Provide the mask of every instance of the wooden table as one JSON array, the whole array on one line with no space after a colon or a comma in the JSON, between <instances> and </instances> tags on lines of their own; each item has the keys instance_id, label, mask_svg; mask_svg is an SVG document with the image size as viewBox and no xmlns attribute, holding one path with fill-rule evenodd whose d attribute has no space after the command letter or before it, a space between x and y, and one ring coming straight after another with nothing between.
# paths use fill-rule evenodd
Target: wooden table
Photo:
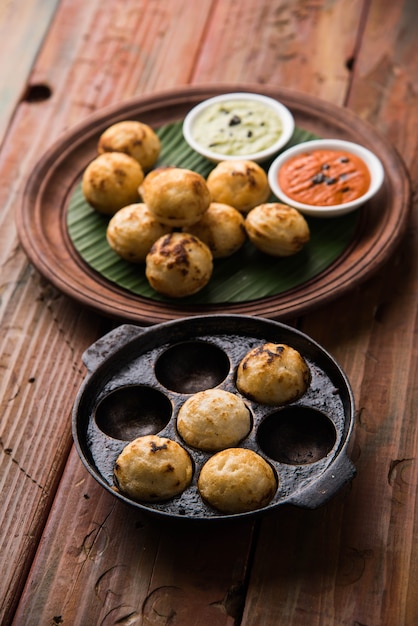
<instances>
[{"instance_id":1,"label":"wooden table","mask_svg":"<svg viewBox=\"0 0 418 626\"><path fill-rule=\"evenodd\" d=\"M1 269L1 528L1 623L22 626L139 624L224 625L413 626L418 623L418 516L417 512L418 404L418 249L417 218L414 206L402 242L376 274L337 299L289 322L317 340L337 359L350 379L357 405L356 425L350 453L359 474L326 505L314 510L285 506L265 518L222 526L162 524L117 501L88 474L71 443L71 408L85 373L81 353L116 323L61 294L30 265L17 237L14 214L30 172L49 146L65 131L107 105L179 87L247 83L263 86L284 86L350 109L370 124L397 149L409 170L413 191L417 175L418 129L418 9L414 0L300 0L291 3L278 0L199 0L26 0L12 0L0 6Z\"/></svg>"}]
</instances>

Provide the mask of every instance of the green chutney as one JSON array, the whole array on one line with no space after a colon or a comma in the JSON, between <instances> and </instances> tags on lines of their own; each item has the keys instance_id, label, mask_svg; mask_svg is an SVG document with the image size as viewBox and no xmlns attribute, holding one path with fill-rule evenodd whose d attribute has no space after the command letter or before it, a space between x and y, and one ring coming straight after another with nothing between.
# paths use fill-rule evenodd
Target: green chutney
<instances>
[{"instance_id":1,"label":"green chutney","mask_svg":"<svg viewBox=\"0 0 418 626\"><path fill-rule=\"evenodd\" d=\"M194 140L207 149L220 154L234 156L245 156L267 149L279 139L283 131L282 121L279 116L272 108L258 101L238 100L232 100L215 103L203 111L196 119L192 131Z\"/></svg>"}]
</instances>

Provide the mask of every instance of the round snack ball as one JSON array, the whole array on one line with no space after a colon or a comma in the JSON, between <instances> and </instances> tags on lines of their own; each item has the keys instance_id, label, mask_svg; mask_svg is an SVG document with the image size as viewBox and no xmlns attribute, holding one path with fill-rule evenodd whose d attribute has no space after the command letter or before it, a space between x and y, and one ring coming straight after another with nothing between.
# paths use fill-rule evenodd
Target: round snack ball
<instances>
[{"instance_id":1,"label":"round snack ball","mask_svg":"<svg viewBox=\"0 0 418 626\"><path fill-rule=\"evenodd\" d=\"M121 492L131 498L138 501L155 502L166 500L179 494L191 483L193 468L190 456L182 446L173 440L155 435L147 435L138 438L128 444L119 455L114 466L114 474L116 485Z\"/></svg>"},{"instance_id":2,"label":"round snack ball","mask_svg":"<svg viewBox=\"0 0 418 626\"><path fill-rule=\"evenodd\" d=\"M300 251L310 238L310 232L309 227L305 219L301 213L295 209L282 203L266 203L258 206L251 210L247 215L245 221L245 227L249 238L253 245L263 252L270 255L278 257L284 257L292 255Z\"/></svg>"},{"instance_id":3,"label":"round snack ball","mask_svg":"<svg viewBox=\"0 0 418 626\"><path fill-rule=\"evenodd\" d=\"M124 207L115 213L109 222L107 227L106 236L109 246L122 258L130 262L139 263L144 262L147 255L155 241L162 236L170 232L171 228L158 222L144 203L136 203Z\"/></svg>"},{"instance_id":4,"label":"round snack ball","mask_svg":"<svg viewBox=\"0 0 418 626\"><path fill-rule=\"evenodd\" d=\"M208 208L211 200L210 194L205 180L200 174L184 168L168 167L154 170L146 176L140 189L143 200L159 221L173 227L185 227L196 223L203 215Z\"/></svg>"},{"instance_id":5,"label":"round snack ball","mask_svg":"<svg viewBox=\"0 0 418 626\"><path fill-rule=\"evenodd\" d=\"M257 205L266 201L271 193L268 181L267 175L263 168L255 162L246 160L235 160L231 161L222 161L212 170L207 178L207 184L213 201L230 205L245 214Z\"/></svg>"},{"instance_id":6,"label":"round snack ball","mask_svg":"<svg viewBox=\"0 0 418 626\"><path fill-rule=\"evenodd\" d=\"M161 147L160 140L152 128L147 124L132 120L126 120L114 124L106 129L99 138L98 147L98 153L101 154L107 152L121 152L129 155L136 159L144 171L151 169L157 161L160 153Z\"/></svg>"},{"instance_id":7,"label":"round snack ball","mask_svg":"<svg viewBox=\"0 0 418 626\"><path fill-rule=\"evenodd\" d=\"M246 239L246 234L243 215L233 207L225 204L212 202L200 221L186 228L188 232L195 235L208 246L211 251L214 258L222 258L230 256L234 253L242 246Z\"/></svg>"},{"instance_id":8,"label":"round snack ball","mask_svg":"<svg viewBox=\"0 0 418 626\"><path fill-rule=\"evenodd\" d=\"M270 405L281 405L297 400L306 392L311 380L311 374L308 364L298 351L285 344L277 344L269 342L254 348L246 354L239 364L237 371L236 386L245 396L260 403Z\"/></svg>"},{"instance_id":9,"label":"round snack ball","mask_svg":"<svg viewBox=\"0 0 418 626\"><path fill-rule=\"evenodd\" d=\"M209 389L198 393L187 399L180 409L177 418L177 430L186 443L194 447L207 451L216 451L236 445L247 436L251 428L251 415L243 400L236 395L227 391L219 389Z\"/></svg>"},{"instance_id":10,"label":"round snack ball","mask_svg":"<svg viewBox=\"0 0 418 626\"><path fill-rule=\"evenodd\" d=\"M138 188L144 178L143 170L136 160L131 156L117 152L110 152L98 156L88 165L83 174L82 181L82 191L88 203L99 212L108 215L112 215L121 208L139 200Z\"/></svg>"},{"instance_id":11,"label":"round snack ball","mask_svg":"<svg viewBox=\"0 0 418 626\"><path fill-rule=\"evenodd\" d=\"M209 282L213 269L213 262L212 255L208 247L196 237L187 233L174 232L159 238L153 245L146 258L146 277L153 288L158 292L171 298L180 298L191 295L199 291Z\"/></svg>"},{"instance_id":12,"label":"round snack ball","mask_svg":"<svg viewBox=\"0 0 418 626\"><path fill-rule=\"evenodd\" d=\"M258 454L252 450L241 448L229 448L213 455L202 467L198 480L198 488L203 499L211 506L224 513L233 514L256 510L265 506L271 501L275 494L278 486L276 476L271 466Z\"/></svg>"}]
</instances>

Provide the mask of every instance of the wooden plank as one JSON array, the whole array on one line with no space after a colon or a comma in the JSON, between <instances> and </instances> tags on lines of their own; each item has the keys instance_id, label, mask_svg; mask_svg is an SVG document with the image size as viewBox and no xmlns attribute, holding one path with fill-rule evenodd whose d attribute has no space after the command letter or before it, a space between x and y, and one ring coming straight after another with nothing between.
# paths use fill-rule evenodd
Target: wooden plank
<instances>
[{"instance_id":1,"label":"wooden plank","mask_svg":"<svg viewBox=\"0 0 418 626\"><path fill-rule=\"evenodd\" d=\"M104 325L98 318L93 319L41 282L36 275L30 278L32 272L28 268L19 275L2 318L2 331L0 339L1 391L1 405L0 506L2 522L0 528L2 577L1 584L1 620L7 624L22 588L63 469L71 441L70 418L72 399L77 390L80 377L80 360L83 347L93 339Z\"/></svg>"},{"instance_id":2,"label":"wooden plank","mask_svg":"<svg viewBox=\"0 0 418 626\"><path fill-rule=\"evenodd\" d=\"M375 277L345 297L310 315L303 323L303 329L328 348L344 367L352 383L358 407L352 456L359 472L351 487L319 512L286 512L274 529L270 521L263 526L243 622L244 626L272 624L276 615L290 625L308 624L326 626L338 624L400 624L412 626L418 621L418 595L415 583L418 543L416 457L418 439L417 416L417 353L409 347L416 344L418 311L418 267L414 260L417 247L417 215L413 210L408 231L398 252ZM415 83L418 52L411 33L416 32L418 19L415 5L408 1L394 4L384 1L371 2L348 104L389 138L403 156L414 181L418 173L415 156L417 149L417 97L412 87ZM285 541L273 540L275 536L287 537ZM280 574L275 566L280 556ZM335 321L324 325L324 320Z\"/></svg>"},{"instance_id":3,"label":"wooden plank","mask_svg":"<svg viewBox=\"0 0 418 626\"><path fill-rule=\"evenodd\" d=\"M165 2L88 2L70 0L61 3L30 79L30 84L46 85L51 89L52 97L42 102L22 102L10 123L7 137L0 154L0 176L5 183L0 190L0 262L2 269L0 314L2 323L0 332L1 402L0 508L2 519L0 530L0 563L3 574L0 584L0 620L4 625L10 622L57 487L71 442L70 415L74 397L84 375L81 359L82 351L110 327L110 323L72 303L45 283L30 267L18 244L14 222L14 209L30 171L43 152L65 128L86 116L93 109L133 95L134 91L165 87L170 75L174 81L183 79L167 68L166 73L160 71L180 29L185 2L178 0L168 10ZM189 27L192 37L188 45L198 50L206 13L201 5L192 9L193 25ZM179 61L185 50L178 50L176 68L185 81L191 70L194 54L187 56L190 65ZM36 29L49 27L44 10L33 15L28 9ZM140 85L130 82L133 75ZM154 38L161 46L153 47Z\"/></svg>"},{"instance_id":4,"label":"wooden plank","mask_svg":"<svg viewBox=\"0 0 418 626\"><path fill-rule=\"evenodd\" d=\"M47 550L39 550L24 596L13 623L37 626L41 623L85 624L110 623L126 623L148 625L167 622L174 617L179 624L207 623L216 626L229 626L236 623L244 600L245 574L252 529L251 523L204 526L186 523L157 520L119 502L101 488L88 474L73 449L68 466L43 539L48 545Z\"/></svg>"},{"instance_id":5,"label":"wooden plank","mask_svg":"<svg viewBox=\"0 0 418 626\"><path fill-rule=\"evenodd\" d=\"M53 86L53 97L40 105L21 105L0 160L0 172L17 186L2 191L9 219L18 189L38 154L63 130L99 107L133 95L189 82L226 81L278 82L343 103L351 79L344 62L354 53L361 20L361 3L333 2L300 2L296 6L281 2L244 2L207 3L197 9L183 1L128 3L63 1L31 80ZM180 613L184 623L239 623L251 528L232 532L168 532L150 525L137 528L138 516L115 503L87 476L73 450L48 522L14 624L47 623L98 623L106 620L157 623ZM375 448L369 446L379 432L379 413L375 413L374 404L386 415L384 434L379 440L379 469L388 469L383 460L388 449L411 454L415 450L391 445L388 407L380 396L384 383L374 390L374 380L381 372L371 365L399 319L390 306L374 319L373 312L385 292L382 275L368 292L365 306L361 291L310 317L303 327L336 352L366 404L364 433L353 447L365 478L372 466L374 482L364 479L319 511L284 510L263 523L243 621L247 624L308 623L342 623L359 598L365 602L364 615L391 614L381 601L383 590L374 585L374 574L388 536L393 556L400 552L401 528L395 505L386 520L375 526L377 511L370 510L368 495L382 509L390 494L387 480L380 482L373 466ZM20 528L12 546L1 528L2 590L7 599L2 616L8 624L60 474L59 460L69 442L69 412L76 386L81 380L80 353L108 325L45 287L28 269L21 251L14 254L4 234L5 254L11 272L2 307L5 354L3 386L6 410L1 432L11 433L4 446L4 501L9 533L19 518ZM408 464L392 466L391 481L410 514L415 483ZM416 302L415 295L397 354L401 356L401 347L411 341ZM19 430L16 426L13 399L25 380L28 400L19 407ZM398 373L390 397L394 407L394 391L403 391L407 406L406 383L400 380L405 369ZM383 356L385 379L393 370L389 349L395 343L393 338ZM412 584L404 592L408 617L415 607ZM367 540L376 528L380 552L370 554ZM391 600L398 599L404 578L397 577L389 593ZM413 546L417 526L407 526L406 546ZM341 328L322 321L329 314L343 320ZM398 441L416 433L411 428L395 435ZM391 557L386 566L405 564ZM348 516L348 501L358 503ZM190 19L184 36L185 10ZM417 366L411 361L410 382ZM258 34L267 31L263 46ZM375 331L369 345L370 323ZM324 75L325 58L331 70ZM222 563L223 577L215 576ZM331 32L332 46L324 43ZM279 32L280 48L274 41ZM203 589L209 578L212 587Z\"/></svg>"},{"instance_id":6,"label":"wooden plank","mask_svg":"<svg viewBox=\"0 0 418 626\"><path fill-rule=\"evenodd\" d=\"M62 0L54 28L48 33L48 40L37 61L32 78L35 83L51 85L55 96L45 108L54 113L49 122L61 131L98 109L139 94L167 90L177 85L186 85L193 70L195 59L198 54L213 0L205 0L197 4L182 0L174 0L168 4L159 0L153 1L143 0L139 2L106 0L90 3Z\"/></svg>"},{"instance_id":7,"label":"wooden plank","mask_svg":"<svg viewBox=\"0 0 418 626\"><path fill-rule=\"evenodd\" d=\"M249 82L284 86L313 94L340 105L344 104L350 79L350 67L357 43L356 35L361 25L363 6L363 0L353 0L349 2L325 2L321 0L294 3L275 0L269 3L244 0L238 3L228 0L217 4L193 74L193 82Z\"/></svg>"},{"instance_id":8,"label":"wooden plank","mask_svg":"<svg viewBox=\"0 0 418 626\"><path fill-rule=\"evenodd\" d=\"M344 367L352 383L357 403L357 419L350 454L359 471L351 486L319 511L286 511L274 521L266 520L262 527L243 620L244 626L270 624L279 616L288 624L300 626L309 617L309 624L324 626L339 624L403 624L413 626L418 618L418 596L416 588L417 508L416 451L418 441L416 383L418 362L416 354L409 359L406 347L414 342L417 331L418 272L408 263L416 244L416 226L408 235L401 250L384 271L355 292L310 315L303 325L303 329L328 348ZM339 321L326 330L323 319ZM280 561L280 574L275 565Z\"/></svg>"},{"instance_id":9,"label":"wooden plank","mask_svg":"<svg viewBox=\"0 0 418 626\"><path fill-rule=\"evenodd\" d=\"M73 455L67 468L14 623L26 624L31 614L34 623L51 620L52 616L74 623L97 623L110 611L116 621L131 615L134 622L155 623L157 609L160 616L181 615L180 623L238 623L242 606L242 587L245 581L248 552L251 542L251 527L243 530L179 532L176 544L169 544L170 535L161 530L156 539L164 549L154 549L149 562L139 559L142 550L153 541L148 534L138 540L138 563L134 578L140 581L137 585L128 584L121 589L118 580L124 581L123 568L132 573L132 543L112 541L110 547L97 558L80 561L80 547L92 532L95 506L102 516L95 523L110 537L119 536L122 516L119 504L102 504L109 499L76 464ZM63 3L56 22L58 28L52 31L36 67L33 81L55 85L53 100L42 106L53 111L52 128L64 128L100 106L132 94L161 89L193 80L197 82L215 81L232 76L234 80L264 82L253 66L248 68L249 58L271 68L272 62L257 38L243 44L242 38L249 23L255 21L258 29L266 28L270 38L274 38L275 23L271 16L272 2L254 3L249 1L240 3L240 11L233 13L240 39L237 49L234 39L218 40L219 32L217 28L236 6L234 2L216 3L207 32L205 21L212 6L208 4L198 10L188 4L187 11L196 11L185 22L181 8L184 3L170 4L170 20L164 3L152 3L148 12L142 12L138 32L124 33L128 17L116 15L109 4L100 13L90 6ZM300 39L307 38L313 47L322 37L317 21L321 5L312 12L302 13L296 21L299 28L309 30L309 35L299 34ZM196 61L203 35L203 55L210 53L219 60L219 67L195 71ZM92 580L109 582L109 592L98 601L91 601L92 593L81 593ZM295 56L292 38L283 37L280 44L293 50L288 56L282 51L291 76L303 61ZM355 46L355 34L347 32L346 38L340 38L339 53L345 57ZM269 79L275 82L284 73L284 66L274 64ZM84 496L76 487L80 484L89 484L89 514ZM22 121L29 118L32 111L21 109ZM63 59L62 66L54 67L53 58ZM351 19L358 18L355 3L352 8ZM112 53L101 54L106 42ZM68 517L75 520L68 534ZM286 3L272 4L276 12ZM84 24L81 32L76 33L76 24ZM115 600L122 609L113 613ZM233 55L225 54L225 48L235 50ZM65 555L64 561L57 562L58 554ZM308 80L304 86L308 90L313 84ZM181 31L188 27L189 38ZM154 28L154 42L149 32ZM346 85L350 75L345 71ZM45 577L47 571L57 574ZM112 511L107 517L103 510ZM59 107L52 101L59 99ZM298 84L295 77L291 86ZM134 10L131 6L130 20Z\"/></svg>"},{"instance_id":10,"label":"wooden plank","mask_svg":"<svg viewBox=\"0 0 418 626\"><path fill-rule=\"evenodd\" d=\"M25 94L29 74L48 27L52 19L59 0L27 0L23 3L18 0L5 0L0 5L0 57L2 61L0 65L0 146L4 137L7 127L20 98Z\"/></svg>"}]
</instances>

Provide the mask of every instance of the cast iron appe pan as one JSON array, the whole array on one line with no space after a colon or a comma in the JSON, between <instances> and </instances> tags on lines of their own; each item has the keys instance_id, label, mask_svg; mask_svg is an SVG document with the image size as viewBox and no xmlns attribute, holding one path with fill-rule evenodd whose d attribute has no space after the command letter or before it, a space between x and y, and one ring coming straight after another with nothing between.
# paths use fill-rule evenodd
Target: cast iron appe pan
<instances>
[{"instance_id":1,"label":"cast iron appe pan","mask_svg":"<svg viewBox=\"0 0 418 626\"><path fill-rule=\"evenodd\" d=\"M251 517L269 512L283 504L290 504L306 508L315 508L323 504L356 475L356 469L347 455L347 447L353 430L355 409L353 395L348 379L331 355L307 335L280 322L244 315L204 315L165 322L146 328L129 324L121 325L94 343L82 356L88 371L73 406L73 438L82 462L93 477L117 498L140 510L160 517L196 520L221 520ZM181 405L192 394L207 388L219 387L240 395L235 385L236 370L240 361L250 349L269 341L287 344L300 352L308 362L312 375L311 385L302 398L283 407L270 407L256 403L242 396L252 414L252 431L239 445L256 451L270 463L279 478L279 487L273 500L265 508L238 514L223 514L207 505L201 498L197 488L199 470L211 454L189 447L176 431L176 415ZM180 495L165 502L157 503L136 502L116 490L113 478L113 469L116 458L129 441L144 434L156 434L170 438L184 446L192 458L194 470L193 483Z\"/></svg>"}]
</instances>

